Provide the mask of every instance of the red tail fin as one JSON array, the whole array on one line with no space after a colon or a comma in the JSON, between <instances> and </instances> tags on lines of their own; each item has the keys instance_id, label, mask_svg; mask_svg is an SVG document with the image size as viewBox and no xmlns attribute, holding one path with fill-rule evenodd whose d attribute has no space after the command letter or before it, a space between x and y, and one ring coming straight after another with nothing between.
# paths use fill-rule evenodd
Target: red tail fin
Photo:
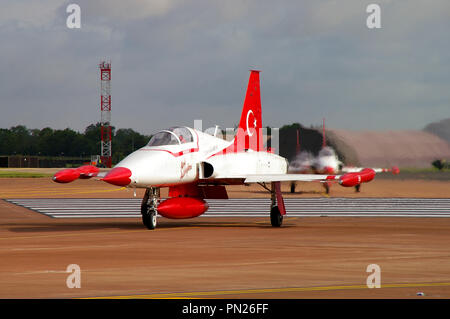
<instances>
[{"instance_id":1,"label":"red tail fin","mask_svg":"<svg viewBox=\"0 0 450 319\"><path fill-rule=\"evenodd\" d=\"M245 99L237 133L234 142L235 151L241 151L245 149L251 149L257 151L263 150L262 120L261 111L260 85L259 72L261 71L251 70L251 72L249 80Z\"/></svg>"}]
</instances>

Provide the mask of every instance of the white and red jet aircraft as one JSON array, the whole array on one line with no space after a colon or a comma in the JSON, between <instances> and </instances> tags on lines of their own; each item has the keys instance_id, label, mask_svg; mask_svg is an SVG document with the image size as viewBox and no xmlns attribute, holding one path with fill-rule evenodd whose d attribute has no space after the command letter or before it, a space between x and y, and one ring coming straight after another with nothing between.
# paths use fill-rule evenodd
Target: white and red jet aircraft
<instances>
[{"instance_id":1,"label":"white and red jet aircraft","mask_svg":"<svg viewBox=\"0 0 450 319\"><path fill-rule=\"evenodd\" d=\"M369 168L348 166L344 166L344 163L340 161L334 149L327 145L325 131L325 119L323 119L322 147L315 159L312 154L306 151L300 152L299 131L297 129L297 136L296 157L290 164L288 168L288 173L299 174L304 174L310 172L316 174L337 174L341 172L343 173L358 172L362 174L368 173L372 174L370 170L372 170L378 173L390 172L395 175L399 174L400 170L396 165L391 168ZM330 182L322 182L327 194L330 192ZM296 183L292 180L291 185L291 193L295 192ZM355 185L356 192L360 191L361 182Z\"/></svg>"},{"instance_id":2,"label":"white and red jet aircraft","mask_svg":"<svg viewBox=\"0 0 450 319\"><path fill-rule=\"evenodd\" d=\"M250 76L245 99L237 133L232 141L227 141L188 127L174 127L158 132L152 137L147 145L129 155L103 176L96 167L87 165L74 169L65 169L56 173L53 178L54 182L64 183L71 182L78 178L102 177L101 180L114 185L146 189L141 208L143 224L149 229L154 229L157 224L157 214L167 218L180 219L197 217L208 209L207 199L217 198L228 199L225 185L237 185L257 183L271 193L270 217L272 226L277 227L281 226L286 211L281 192L280 181L316 181L327 182L334 181L343 186L350 187L372 180L376 172L369 168L362 172L353 172L342 175L294 174L287 174L288 160L264 148L263 142L259 74L259 71L252 70ZM169 198L161 201L159 192L161 187L169 187Z\"/></svg>"}]
</instances>

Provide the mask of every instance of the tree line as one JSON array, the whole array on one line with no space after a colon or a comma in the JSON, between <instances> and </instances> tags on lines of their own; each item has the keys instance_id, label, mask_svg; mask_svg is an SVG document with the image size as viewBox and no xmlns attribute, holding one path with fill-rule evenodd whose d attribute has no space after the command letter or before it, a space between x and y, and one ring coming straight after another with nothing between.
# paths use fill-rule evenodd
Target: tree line
<instances>
[{"instance_id":1,"label":"tree line","mask_svg":"<svg viewBox=\"0 0 450 319\"><path fill-rule=\"evenodd\" d=\"M21 125L15 126L8 129L0 129L0 155L19 155L42 156L57 156L90 158L91 155L99 155L101 146L100 140L101 132L101 123L88 125L82 134L69 128L62 130L55 130L48 127L41 129L29 129L25 126ZM151 136L143 135L131 129L116 129L112 126L112 150L113 162L117 162L133 151L147 144Z\"/></svg>"},{"instance_id":2,"label":"tree line","mask_svg":"<svg viewBox=\"0 0 450 319\"><path fill-rule=\"evenodd\" d=\"M62 157L71 157L90 158L91 155L99 155L101 147L100 143L101 129L101 123L95 123L90 125L81 133L68 128L61 130L55 130L48 127L41 129L29 129L25 126L21 125L15 126L8 129L0 129L0 156L5 155L20 155ZM315 154L320 150L322 143L322 136L320 131L312 127L308 129L297 123L280 127L279 138L280 155L289 159L295 157L296 143L296 131L299 129L301 149L310 151ZM147 144L151 136L143 135L131 129L116 129L112 126L112 156L113 163L117 163L127 155ZM271 135L271 130L267 126L267 134Z\"/></svg>"}]
</instances>

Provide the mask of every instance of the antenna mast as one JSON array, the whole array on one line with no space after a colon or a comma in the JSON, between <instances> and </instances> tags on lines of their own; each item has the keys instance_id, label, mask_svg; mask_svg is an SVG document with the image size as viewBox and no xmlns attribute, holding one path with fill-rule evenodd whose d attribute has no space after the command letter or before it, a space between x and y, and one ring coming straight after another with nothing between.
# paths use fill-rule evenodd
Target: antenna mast
<instances>
[{"instance_id":1,"label":"antenna mast","mask_svg":"<svg viewBox=\"0 0 450 319\"><path fill-rule=\"evenodd\" d=\"M111 63L104 61L99 64L100 71L101 87L101 154L100 156L102 164L109 168L112 166L112 159L111 136L111 125L110 127L111 119Z\"/></svg>"}]
</instances>

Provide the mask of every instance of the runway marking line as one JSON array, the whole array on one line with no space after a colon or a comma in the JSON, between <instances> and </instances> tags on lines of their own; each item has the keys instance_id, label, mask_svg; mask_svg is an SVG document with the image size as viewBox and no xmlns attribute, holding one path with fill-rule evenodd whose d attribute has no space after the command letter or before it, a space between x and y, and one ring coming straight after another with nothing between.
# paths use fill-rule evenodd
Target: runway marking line
<instances>
[{"instance_id":1,"label":"runway marking line","mask_svg":"<svg viewBox=\"0 0 450 319\"><path fill-rule=\"evenodd\" d=\"M255 289L239 290L206 291L178 293L162 293L143 295L114 296L104 297L100 297L80 298L83 299L157 299L186 298L210 296L224 295L247 294L277 293L290 292L302 292L321 291L344 290L349 290L370 289L365 285L351 285L349 286L336 286L314 287L302 287L280 288ZM450 282L446 282L442 283L423 283L401 284L389 284L383 285L378 289L387 288L407 288L430 287L439 287L450 286Z\"/></svg>"},{"instance_id":2,"label":"runway marking line","mask_svg":"<svg viewBox=\"0 0 450 319\"><path fill-rule=\"evenodd\" d=\"M237 224L225 223L208 223L197 226L189 225L191 226L185 226L164 228L160 227L151 232L157 232L173 230L194 229L200 229L207 225L212 226L217 225L218 227L229 226L234 226L237 228L241 227L244 225L250 225L261 224L262 222L249 222L244 224L242 223ZM20 236L4 237L0 237L0 240L4 240L29 239L48 238L55 237L64 237L78 235L78 231L77 234L73 233L59 234L48 235L28 236ZM133 232L148 232L149 230L143 228L139 230L120 231L100 232L89 232L83 233L83 235L110 234L135 233Z\"/></svg>"},{"instance_id":3,"label":"runway marking line","mask_svg":"<svg viewBox=\"0 0 450 319\"><path fill-rule=\"evenodd\" d=\"M126 189L126 187L122 187L117 189L99 190L91 191L75 192L71 192L70 189L66 191L59 190L51 191L43 191L49 194L46 195L67 195L68 193L73 194L91 194L99 193L112 192L124 190ZM37 191L35 192L30 192L26 193L22 192L11 193L5 192L0 193L0 198L4 198L5 196L9 197L34 196L31 194L37 194L36 196L42 193L42 191Z\"/></svg>"},{"instance_id":4,"label":"runway marking line","mask_svg":"<svg viewBox=\"0 0 450 319\"><path fill-rule=\"evenodd\" d=\"M16 236L8 237L0 237L0 240L4 240L29 239L47 238L56 237L62 237L80 235L77 230L76 232L72 233L64 234L45 235L35 236L20 236L14 237ZM82 233L81 235L112 234L132 233L137 232L148 232L149 230L143 228L143 229L138 230L122 231L100 232L90 232ZM197 226L187 226L185 227L180 227L162 228L158 228L155 230L152 231L154 232L158 232L172 230L180 230L184 229L201 228Z\"/></svg>"},{"instance_id":5,"label":"runway marking line","mask_svg":"<svg viewBox=\"0 0 450 319\"><path fill-rule=\"evenodd\" d=\"M244 225L250 225L259 224L259 221L254 223L248 223L244 224L240 223L239 225L235 224L214 223L208 224L203 224L199 226L190 226L163 228L157 228L151 232L157 232L173 230L194 229L200 229L207 225L212 226L217 225L218 227L229 226L234 226L237 228L241 227ZM37 236L20 236L4 237L0 237L0 240L28 239L48 238L55 237L62 237L79 235L74 233L70 233L66 234L43 235ZM122 231L102 232L86 232L81 235L112 234L132 233L137 232L148 232L149 230L143 228L139 230Z\"/></svg>"}]
</instances>

